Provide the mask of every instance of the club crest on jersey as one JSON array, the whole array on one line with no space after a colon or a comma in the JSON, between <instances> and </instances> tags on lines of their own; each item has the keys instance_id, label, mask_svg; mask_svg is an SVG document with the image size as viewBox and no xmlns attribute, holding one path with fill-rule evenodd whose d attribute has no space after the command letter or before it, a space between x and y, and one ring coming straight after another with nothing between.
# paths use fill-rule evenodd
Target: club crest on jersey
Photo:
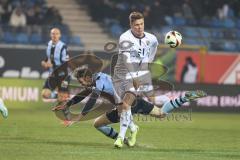
<instances>
[{"instance_id":1,"label":"club crest on jersey","mask_svg":"<svg viewBox=\"0 0 240 160\"><path fill-rule=\"evenodd\" d=\"M149 46L150 42L148 39L146 42L147 46Z\"/></svg>"}]
</instances>

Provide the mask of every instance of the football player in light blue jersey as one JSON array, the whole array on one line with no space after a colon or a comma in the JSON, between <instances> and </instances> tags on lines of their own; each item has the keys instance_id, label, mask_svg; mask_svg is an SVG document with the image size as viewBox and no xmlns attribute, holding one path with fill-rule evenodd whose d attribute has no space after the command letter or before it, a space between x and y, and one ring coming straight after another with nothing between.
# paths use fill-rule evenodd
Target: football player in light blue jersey
<instances>
[{"instance_id":1,"label":"football player in light blue jersey","mask_svg":"<svg viewBox=\"0 0 240 160\"><path fill-rule=\"evenodd\" d=\"M82 111L77 118L75 117L71 119L63 121L65 126L70 126L75 122L79 121L88 113L89 113L96 103L97 99L101 96L110 101L113 106L113 109L100 116L95 119L94 123L94 127L99 131L108 137L114 139L118 137L119 133L114 130L109 124L118 123L120 119L119 114L118 108L115 108L116 102L114 98L115 92L112 81L110 76L104 73L100 72L93 74L86 68L76 70L74 75L82 86L85 86L85 89L76 95L65 104L57 106L52 109L54 111L58 110L62 110L65 112L69 112L69 107L80 102L85 98L90 95L90 97L83 108ZM160 99L162 100L161 106L163 107L159 107L145 100L141 97L137 97L131 109L133 114L140 113L138 114L150 115L154 117L160 118L164 117L175 108L179 108L183 104L192 100L206 96L205 92L196 90L198 91L192 91L186 92L184 96L179 97L172 99L165 95L162 95ZM136 134L131 133L127 140L125 137L125 143L132 147L136 144Z\"/></svg>"},{"instance_id":2,"label":"football player in light blue jersey","mask_svg":"<svg viewBox=\"0 0 240 160\"><path fill-rule=\"evenodd\" d=\"M60 40L61 34L60 29L56 28L52 28L50 34L51 39L48 43L48 45L46 51L46 59L41 62L42 67L45 69L49 70L49 75L53 72L53 70L60 66L61 65L69 59L69 56L67 52L67 47L65 43ZM53 77L49 76L44 85L43 88L42 93L42 97L46 99L57 98L58 96L58 101L61 102L65 100L68 95L66 89L61 88L61 82L58 82L59 78L57 77ZM50 84L50 82L52 82L55 81L58 83ZM57 89L58 95L55 94L57 93L53 91Z\"/></svg>"},{"instance_id":3,"label":"football player in light blue jersey","mask_svg":"<svg viewBox=\"0 0 240 160\"><path fill-rule=\"evenodd\" d=\"M112 82L111 77L105 73L99 72L92 74L92 72L88 69L84 68L80 68L75 71L75 75L74 76L76 77L78 81L84 88L81 92L76 95L66 103L63 105L57 106L53 108L53 110L57 110L69 107L80 102L86 97L90 95L90 97L83 108L82 112L81 113L77 118L71 119L72 122L80 121L82 117L88 113L92 109L100 95L104 95L105 99L107 96L107 98L110 102L114 104L115 102L113 95L114 95L114 88ZM67 126L68 125L66 120L65 125Z\"/></svg>"}]
</instances>

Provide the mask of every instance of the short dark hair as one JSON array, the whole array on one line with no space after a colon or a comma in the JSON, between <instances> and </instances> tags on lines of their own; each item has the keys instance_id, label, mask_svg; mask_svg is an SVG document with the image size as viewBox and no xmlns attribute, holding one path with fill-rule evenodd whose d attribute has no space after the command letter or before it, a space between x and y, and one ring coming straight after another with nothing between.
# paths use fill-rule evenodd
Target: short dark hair
<instances>
[{"instance_id":1,"label":"short dark hair","mask_svg":"<svg viewBox=\"0 0 240 160\"><path fill-rule=\"evenodd\" d=\"M131 12L129 16L129 21L131 25L134 21L135 21L139 19L144 19L144 17L142 13L138 12Z\"/></svg>"},{"instance_id":2,"label":"short dark hair","mask_svg":"<svg viewBox=\"0 0 240 160\"><path fill-rule=\"evenodd\" d=\"M77 79L82 78L87 76L92 77L92 73L89 69L85 68L81 69L77 69L75 73L75 76Z\"/></svg>"}]
</instances>

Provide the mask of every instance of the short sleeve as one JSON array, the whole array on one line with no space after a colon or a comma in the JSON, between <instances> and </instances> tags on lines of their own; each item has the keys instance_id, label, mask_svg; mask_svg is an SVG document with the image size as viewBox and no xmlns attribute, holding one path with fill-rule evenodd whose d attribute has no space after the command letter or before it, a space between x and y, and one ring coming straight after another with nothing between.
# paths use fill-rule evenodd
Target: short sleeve
<instances>
[{"instance_id":1,"label":"short sleeve","mask_svg":"<svg viewBox=\"0 0 240 160\"><path fill-rule=\"evenodd\" d=\"M155 56L157 51L158 45L159 44L157 39L154 35L152 43L151 48L149 59L150 64L152 62L153 62Z\"/></svg>"}]
</instances>

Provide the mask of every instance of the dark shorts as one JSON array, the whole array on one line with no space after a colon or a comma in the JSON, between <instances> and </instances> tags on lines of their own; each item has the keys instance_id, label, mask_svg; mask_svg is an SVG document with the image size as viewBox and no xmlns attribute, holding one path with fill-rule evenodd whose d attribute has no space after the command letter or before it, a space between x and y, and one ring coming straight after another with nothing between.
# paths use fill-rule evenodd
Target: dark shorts
<instances>
[{"instance_id":1,"label":"dark shorts","mask_svg":"<svg viewBox=\"0 0 240 160\"><path fill-rule=\"evenodd\" d=\"M44 84L43 89L50 89L52 91L58 88L58 90L64 92L68 92L68 87L62 87L62 80L61 80L58 78L50 76L50 77L47 78ZM65 81L69 82L70 80L70 76L68 79L67 77Z\"/></svg>"},{"instance_id":2,"label":"dark shorts","mask_svg":"<svg viewBox=\"0 0 240 160\"><path fill-rule=\"evenodd\" d=\"M149 102L148 102L143 99L138 97L131 109L133 115L136 114L140 114L147 115L151 112L154 107L154 105ZM118 110L116 108L106 113L106 117L109 118L107 119L113 123L118 123L120 120L120 118L118 114Z\"/></svg>"}]
</instances>

